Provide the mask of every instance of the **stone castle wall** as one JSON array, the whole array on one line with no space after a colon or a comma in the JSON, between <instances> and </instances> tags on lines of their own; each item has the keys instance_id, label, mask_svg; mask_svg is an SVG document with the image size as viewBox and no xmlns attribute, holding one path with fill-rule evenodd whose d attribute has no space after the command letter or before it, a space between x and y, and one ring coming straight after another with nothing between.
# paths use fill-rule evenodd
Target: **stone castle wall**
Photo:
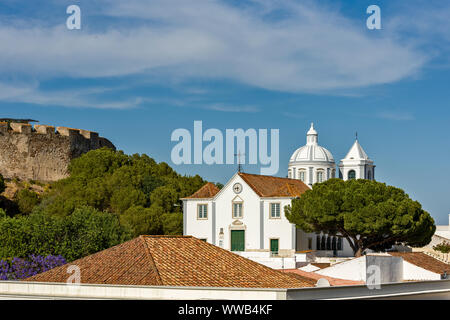
<instances>
[{"instance_id":1,"label":"stone castle wall","mask_svg":"<svg viewBox=\"0 0 450 320\"><path fill-rule=\"evenodd\" d=\"M115 149L114 145L108 140L99 136L98 133L89 131L64 127L55 127L43 125L34 125L33 128L30 124L22 123L12 123L0 122L0 173L6 178L18 178L24 180L55 181L64 178L68 176L68 166L71 160L89 151L104 147Z\"/></svg>"}]
</instances>

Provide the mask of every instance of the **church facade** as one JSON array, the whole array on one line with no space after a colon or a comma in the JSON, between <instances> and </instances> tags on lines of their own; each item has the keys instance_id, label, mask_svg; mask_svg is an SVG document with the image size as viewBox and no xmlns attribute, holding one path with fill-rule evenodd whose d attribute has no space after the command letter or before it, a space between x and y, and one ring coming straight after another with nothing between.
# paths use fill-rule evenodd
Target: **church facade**
<instances>
[{"instance_id":1,"label":"church facade","mask_svg":"<svg viewBox=\"0 0 450 320\"><path fill-rule=\"evenodd\" d=\"M307 134L306 144L295 151L289 161L287 178L260 175L236 172L220 191L213 183L208 183L191 196L183 199L183 235L191 235L228 250L242 252L242 251L269 252L273 255L291 257L297 252L314 251L320 256L353 256L353 251L345 238L318 233L305 233L287 220L284 214L284 207L291 204L292 200L298 197L311 188L314 183L320 183L336 176L336 166L332 153L318 144L318 134L312 124ZM345 158L339 164L339 176L343 179L374 179L374 164L356 139Z\"/></svg>"}]
</instances>

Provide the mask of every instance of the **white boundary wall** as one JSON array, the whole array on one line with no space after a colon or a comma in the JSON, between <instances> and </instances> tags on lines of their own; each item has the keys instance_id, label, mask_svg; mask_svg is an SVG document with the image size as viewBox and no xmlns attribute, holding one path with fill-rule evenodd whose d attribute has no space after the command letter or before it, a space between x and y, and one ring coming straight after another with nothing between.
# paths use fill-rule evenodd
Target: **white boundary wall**
<instances>
[{"instance_id":1,"label":"white boundary wall","mask_svg":"<svg viewBox=\"0 0 450 320\"><path fill-rule=\"evenodd\" d=\"M97 285L89 284L71 285L63 283L49 283L17 281L0 281L0 296L7 299L21 296L28 299L66 299L70 298L75 299L154 299L183 300L187 299L194 300L202 299L245 300L273 300L286 299L286 289L230 288L200 287L180 287L158 286L136 286L114 285Z\"/></svg>"},{"instance_id":2,"label":"white boundary wall","mask_svg":"<svg viewBox=\"0 0 450 320\"><path fill-rule=\"evenodd\" d=\"M11 281L0 281L0 299L136 299L179 299L188 300L208 299L237 300L302 300L325 299L343 300L350 299L444 299L450 300L450 280L429 281L383 284L380 289L369 289L366 285L289 289L255 289L233 288L183 287L100 285L83 284L76 286L59 283L46 283Z\"/></svg>"}]
</instances>

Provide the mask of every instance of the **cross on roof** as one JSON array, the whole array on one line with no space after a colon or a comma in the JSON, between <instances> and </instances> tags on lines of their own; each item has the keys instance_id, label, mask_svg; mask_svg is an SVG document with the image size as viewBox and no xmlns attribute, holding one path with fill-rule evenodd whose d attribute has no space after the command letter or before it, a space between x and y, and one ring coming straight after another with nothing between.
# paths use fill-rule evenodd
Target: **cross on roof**
<instances>
[{"instance_id":1,"label":"cross on roof","mask_svg":"<svg viewBox=\"0 0 450 320\"><path fill-rule=\"evenodd\" d=\"M233 155L238 158L238 172L241 172L242 167L241 164L241 156L245 156L245 153L240 153L240 151L237 153Z\"/></svg>"}]
</instances>

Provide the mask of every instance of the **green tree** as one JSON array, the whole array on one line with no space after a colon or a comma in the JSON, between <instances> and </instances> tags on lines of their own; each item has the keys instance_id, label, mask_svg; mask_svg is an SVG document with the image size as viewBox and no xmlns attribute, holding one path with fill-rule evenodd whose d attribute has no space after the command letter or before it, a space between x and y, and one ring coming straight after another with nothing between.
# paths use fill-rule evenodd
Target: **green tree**
<instances>
[{"instance_id":1,"label":"green tree","mask_svg":"<svg viewBox=\"0 0 450 320\"><path fill-rule=\"evenodd\" d=\"M354 252L355 256L360 256L366 249L381 250L387 249L396 244L402 244L414 247L420 247L429 243L435 230L434 221L428 212L424 211L419 202L412 200L403 190L377 182L362 179L345 181L338 179L331 179L326 182L314 185L312 189L307 191L299 198L293 200L292 205L285 208L285 213L288 220L299 228L307 232L322 232L334 235L340 235L348 241Z\"/></svg>"},{"instance_id":2,"label":"green tree","mask_svg":"<svg viewBox=\"0 0 450 320\"><path fill-rule=\"evenodd\" d=\"M175 212L171 213L166 213L162 216L162 220L163 232L166 235L182 235L183 233L183 213L179 212Z\"/></svg>"},{"instance_id":3,"label":"green tree","mask_svg":"<svg viewBox=\"0 0 450 320\"><path fill-rule=\"evenodd\" d=\"M30 216L16 216L12 218L0 214L0 259L14 257L26 257L31 254L46 255L62 255L66 260L71 261L108 248L121 243L131 238L131 232L125 227L120 225L118 217L114 214L98 211L90 207L77 208L69 217L60 217L36 210Z\"/></svg>"},{"instance_id":4,"label":"green tree","mask_svg":"<svg viewBox=\"0 0 450 320\"><path fill-rule=\"evenodd\" d=\"M20 213L25 214L31 214L35 206L39 204L40 200L38 194L34 192L27 189L21 189L17 194L15 198L15 202L16 201L20 211Z\"/></svg>"},{"instance_id":5,"label":"green tree","mask_svg":"<svg viewBox=\"0 0 450 320\"><path fill-rule=\"evenodd\" d=\"M162 209L156 206L152 206L149 208L145 208L141 206L133 206L127 210L124 214L120 215L120 223L130 228L132 232L134 237L141 235L156 235L162 233L162 223L161 219L162 215Z\"/></svg>"}]
</instances>

